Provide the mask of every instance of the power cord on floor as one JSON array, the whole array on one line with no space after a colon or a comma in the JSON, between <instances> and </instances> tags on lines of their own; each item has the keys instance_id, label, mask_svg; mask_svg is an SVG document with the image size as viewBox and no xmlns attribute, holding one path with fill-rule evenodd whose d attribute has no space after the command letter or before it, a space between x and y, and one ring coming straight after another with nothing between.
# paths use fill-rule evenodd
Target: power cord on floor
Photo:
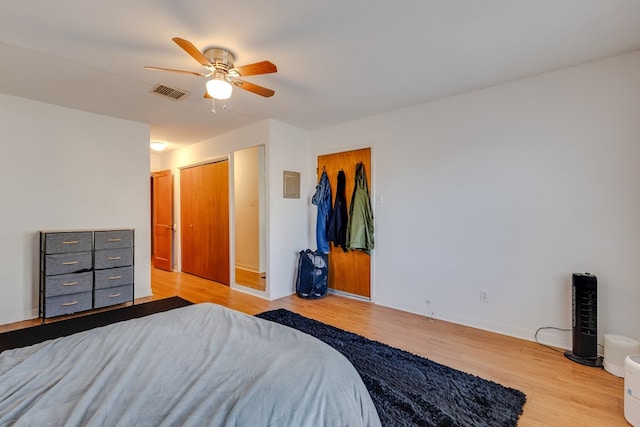
<instances>
[{"instance_id":1,"label":"power cord on floor","mask_svg":"<svg viewBox=\"0 0 640 427\"><path fill-rule=\"evenodd\" d=\"M558 352L564 353L564 350L559 349L542 343L538 341L538 333L542 330L549 330L547 329L555 330L563 332L569 332L572 330L570 329L566 329L555 327L541 327L536 330L534 337L535 341L535 342L541 345L551 349Z\"/></svg>"}]
</instances>

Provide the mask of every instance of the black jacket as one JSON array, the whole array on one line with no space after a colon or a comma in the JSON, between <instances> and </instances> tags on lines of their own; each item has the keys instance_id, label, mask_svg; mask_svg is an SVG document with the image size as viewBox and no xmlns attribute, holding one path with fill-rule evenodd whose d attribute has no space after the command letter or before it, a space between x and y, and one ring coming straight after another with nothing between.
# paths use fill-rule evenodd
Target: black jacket
<instances>
[{"instance_id":1,"label":"black jacket","mask_svg":"<svg viewBox=\"0 0 640 427\"><path fill-rule=\"evenodd\" d=\"M346 185L346 177L344 172L340 170L337 177L337 187L333 211L329 223L329 229L328 233L329 241L333 243L334 247L341 247L346 253L346 234L348 219L345 191Z\"/></svg>"}]
</instances>

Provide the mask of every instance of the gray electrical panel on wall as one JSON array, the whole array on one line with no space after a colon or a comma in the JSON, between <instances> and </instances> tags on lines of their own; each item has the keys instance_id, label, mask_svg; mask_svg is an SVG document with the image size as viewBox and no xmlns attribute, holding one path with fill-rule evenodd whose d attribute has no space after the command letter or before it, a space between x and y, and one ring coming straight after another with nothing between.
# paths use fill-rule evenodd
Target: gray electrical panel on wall
<instances>
[{"instance_id":1,"label":"gray electrical panel on wall","mask_svg":"<svg viewBox=\"0 0 640 427\"><path fill-rule=\"evenodd\" d=\"M293 198L300 199L300 173L292 171L283 171L283 198Z\"/></svg>"}]
</instances>

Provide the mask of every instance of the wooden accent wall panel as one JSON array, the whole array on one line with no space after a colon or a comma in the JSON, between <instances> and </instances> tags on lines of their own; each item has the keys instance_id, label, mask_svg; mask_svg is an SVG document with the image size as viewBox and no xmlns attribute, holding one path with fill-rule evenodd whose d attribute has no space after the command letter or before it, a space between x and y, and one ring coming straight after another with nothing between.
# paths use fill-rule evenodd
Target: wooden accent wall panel
<instances>
[{"instance_id":1,"label":"wooden accent wall panel","mask_svg":"<svg viewBox=\"0 0 640 427\"><path fill-rule=\"evenodd\" d=\"M350 251L345 253L341 248L334 248L331 243L329 258L329 287L335 290L355 295L369 298L371 294L370 287L370 256L361 251ZM365 166L369 189L371 189L371 152L370 148L318 156L317 163L319 180L324 167L328 175L332 190L332 206L334 205L337 187L337 174L342 168L346 177L346 188L345 192L347 207L349 209L355 183L355 165L361 161Z\"/></svg>"}]
</instances>

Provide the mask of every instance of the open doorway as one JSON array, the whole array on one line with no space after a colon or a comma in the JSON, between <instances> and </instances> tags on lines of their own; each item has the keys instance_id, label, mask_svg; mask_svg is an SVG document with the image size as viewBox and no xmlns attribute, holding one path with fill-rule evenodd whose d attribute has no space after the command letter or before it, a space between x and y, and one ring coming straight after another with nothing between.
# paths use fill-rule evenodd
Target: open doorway
<instances>
[{"instance_id":1,"label":"open doorway","mask_svg":"<svg viewBox=\"0 0 640 427\"><path fill-rule=\"evenodd\" d=\"M264 161L265 149L264 145L260 145L239 150L234 152L234 209L235 253L235 283L262 291L266 291L266 226L265 171Z\"/></svg>"}]
</instances>

